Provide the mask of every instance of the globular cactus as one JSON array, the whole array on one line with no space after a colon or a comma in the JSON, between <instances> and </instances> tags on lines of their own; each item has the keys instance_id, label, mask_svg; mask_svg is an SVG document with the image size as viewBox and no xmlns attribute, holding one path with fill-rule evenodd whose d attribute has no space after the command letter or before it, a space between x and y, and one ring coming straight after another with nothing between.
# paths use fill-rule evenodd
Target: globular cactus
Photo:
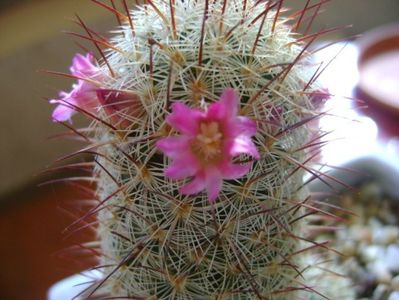
<instances>
[{"instance_id":1,"label":"globular cactus","mask_svg":"<svg viewBox=\"0 0 399 300\"><path fill-rule=\"evenodd\" d=\"M96 152L93 176L97 187L98 203L87 215L98 214L98 243L93 244L100 255L99 267L104 277L92 285L84 297L96 296L117 299L351 299L344 278L334 279L331 272L308 259L328 248L324 243L310 240L307 216L323 210L313 205L303 178L306 172L315 177L322 177L321 173L309 165L321 143L316 139L320 132L313 126L319 115L318 107L325 94L316 83L317 69L311 64L309 46L319 34L300 35L295 29L306 19L306 14L312 7L308 1L304 10L285 18L281 1L229 0L148 0L143 4L124 14L103 3L101 5L115 12L122 24L108 42L81 23L94 43L107 48L97 64L91 54L75 56L71 74L78 79L70 93L63 92L51 102L59 104L53 114L54 120L67 121L77 111L93 119L88 133L91 150ZM339 280L343 288L332 291L330 281Z\"/></svg>"}]
</instances>

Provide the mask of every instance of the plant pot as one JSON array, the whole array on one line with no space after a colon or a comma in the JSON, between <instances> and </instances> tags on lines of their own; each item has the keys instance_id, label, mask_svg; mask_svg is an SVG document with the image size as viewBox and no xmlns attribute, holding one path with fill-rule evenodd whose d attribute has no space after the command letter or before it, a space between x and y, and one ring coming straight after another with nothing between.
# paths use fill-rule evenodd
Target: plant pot
<instances>
[{"instance_id":1,"label":"plant pot","mask_svg":"<svg viewBox=\"0 0 399 300\"><path fill-rule=\"evenodd\" d=\"M360 78L359 83L359 89L368 97L364 100L374 103L382 108L388 113L399 115L399 86L398 82L399 78L399 23L396 23L376 28L364 34L357 42L360 52L358 62L358 66Z\"/></svg>"},{"instance_id":2,"label":"plant pot","mask_svg":"<svg viewBox=\"0 0 399 300\"><path fill-rule=\"evenodd\" d=\"M90 285L94 281L101 279L101 272L95 270L93 271L86 271L79 274L68 277L58 282L51 287L48 292L48 300L68 300L75 299L75 297L86 290Z\"/></svg>"}]
</instances>

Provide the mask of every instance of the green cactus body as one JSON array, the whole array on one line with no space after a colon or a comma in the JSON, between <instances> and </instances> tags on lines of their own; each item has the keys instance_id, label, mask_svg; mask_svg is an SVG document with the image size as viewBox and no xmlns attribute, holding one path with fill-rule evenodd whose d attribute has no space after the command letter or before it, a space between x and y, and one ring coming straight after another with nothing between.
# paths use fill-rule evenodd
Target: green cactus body
<instances>
[{"instance_id":1,"label":"green cactus body","mask_svg":"<svg viewBox=\"0 0 399 300\"><path fill-rule=\"evenodd\" d=\"M305 272L312 264L305 258L318 243L309 241L306 217L309 195L303 180L311 154L312 138L319 133L309 123L318 113L309 93L318 90L311 80L315 70L311 65L306 47L310 44L297 41L299 36L281 15L281 2L232 0L228 1L170 1L154 0L129 12L131 20L120 27L111 41L113 48L106 52L106 62L101 65L101 79L95 84L111 94L117 93L135 104L134 109L112 111L105 103L97 110L99 119L92 122L98 164L94 172L100 204L95 209L98 213L98 237L102 255L100 266L105 278L94 284L90 293L132 299L321 299L329 292L319 289L313 272ZM210 202L205 191L190 196L180 193L179 188L191 179L173 180L163 174L171 160L156 147L156 142L165 137L176 135L176 131L164 120L170 112L171 103L180 102L191 108L204 109L218 100L224 90L233 88L239 99L238 114L256 122L257 131L252 139L261 157L256 160L243 154L234 160L238 164L253 160L252 169L242 177L223 181L222 189L215 202ZM347 296L335 299L352 299Z\"/></svg>"}]
</instances>

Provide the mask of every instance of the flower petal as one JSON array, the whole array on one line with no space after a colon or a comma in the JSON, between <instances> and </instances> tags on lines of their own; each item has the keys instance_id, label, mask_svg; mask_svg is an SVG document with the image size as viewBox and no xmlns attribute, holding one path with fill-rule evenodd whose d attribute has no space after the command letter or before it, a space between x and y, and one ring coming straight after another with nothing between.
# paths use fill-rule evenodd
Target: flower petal
<instances>
[{"instance_id":1,"label":"flower petal","mask_svg":"<svg viewBox=\"0 0 399 300\"><path fill-rule=\"evenodd\" d=\"M256 122L246 117L238 116L237 119L237 126L239 129L239 134L244 134L250 136L251 136L255 135L257 131L257 127Z\"/></svg>"},{"instance_id":2,"label":"flower petal","mask_svg":"<svg viewBox=\"0 0 399 300\"><path fill-rule=\"evenodd\" d=\"M235 117L235 118L223 121L223 125L224 133L226 137L233 137L233 138L240 135L246 135L250 137L256 134L257 130L257 126L255 121L250 119L251 118L240 116Z\"/></svg>"},{"instance_id":3,"label":"flower petal","mask_svg":"<svg viewBox=\"0 0 399 300\"><path fill-rule=\"evenodd\" d=\"M242 154L246 154L251 156L255 158L255 159L259 159L260 157L259 153L255 145L250 138L250 137L244 135L240 135L233 140L231 144L229 143L227 147L228 147L229 154L233 157Z\"/></svg>"},{"instance_id":4,"label":"flower petal","mask_svg":"<svg viewBox=\"0 0 399 300\"><path fill-rule=\"evenodd\" d=\"M76 113L75 109L68 105L67 103L63 104L60 101L55 100L55 101L51 101L54 103L56 101L60 103L54 110L52 114L52 120L60 122L71 121L71 119L72 115Z\"/></svg>"},{"instance_id":5,"label":"flower petal","mask_svg":"<svg viewBox=\"0 0 399 300\"><path fill-rule=\"evenodd\" d=\"M233 118L237 115L238 109L238 98L234 90L229 88L230 89L225 89L219 101L214 103L209 106L207 113L207 118L214 120L228 120L229 118Z\"/></svg>"},{"instance_id":6,"label":"flower petal","mask_svg":"<svg viewBox=\"0 0 399 300\"><path fill-rule=\"evenodd\" d=\"M137 111L143 106L138 95L132 92L128 92L116 90L106 89L97 89L96 92L97 96L104 108L108 109L115 112L121 111L125 111L132 112Z\"/></svg>"},{"instance_id":7,"label":"flower petal","mask_svg":"<svg viewBox=\"0 0 399 300\"><path fill-rule=\"evenodd\" d=\"M172 158L178 158L183 154L181 153L186 152L190 150L190 143L191 139L189 137L185 136L171 136L173 137L169 137L163 138L157 141L156 146L159 150L161 150L166 155Z\"/></svg>"},{"instance_id":8,"label":"flower petal","mask_svg":"<svg viewBox=\"0 0 399 300\"><path fill-rule=\"evenodd\" d=\"M222 188L222 178L221 174L219 170L215 168L210 168L205 171L206 173L206 187L208 196L208 200L213 204L216 200Z\"/></svg>"},{"instance_id":9,"label":"flower petal","mask_svg":"<svg viewBox=\"0 0 399 300\"><path fill-rule=\"evenodd\" d=\"M97 89L96 92L97 97L102 107L115 123L120 125L123 127L128 127L132 123L134 119L138 119L143 115L145 111L141 102L140 97L136 94L132 92L123 91L107 89Z\"/></svg>"},{"instance_id":10,"label":"flower petal","mask_svg":"<svg viewBox=\"0 0 399 300\"><path fill-rule=\"evenodd\" d=\"M182 103L176 103L172 104L172 112L166 119L167 123L179 131L184 134L192 135L196 135L198 131L200 119L203 117L203 113L198 110L189 108L189 107Z\"/></svg>"},{"instance_id":11,"label":"flower petal","mask_svg":"<svg viewBox=\"0 0 399 300\"><path fill-rule=\"evenodd\" d=\"M204 174L200 173L196 175L192 181L180 188L180 193L188 195L195 194L199 193L200 192L205 189L206 185L206 182Z\"/></svg>"},{"instance_id":12,"label":"flower petal","mask_svg":"<svg viewBox=\"0 0 399 300\"><path fill-rule=\"evenodd\" d=\"M174 161L173 161L165 171L166 176L176 180L185 178L186 177L194 176L198 171L198 164L195 159L194 157L187 156Z\"/></svg>"},{"instance_id":13,"label":"flower petal","mask_svg":"<svg viewBox=\"0 0 399 300\"><path fill-rule=\"evenodd\" d=\"M75 55L70 70L73 75L79 78L76 83L72 84L72 89L69 93L61 92L58 99L50 100L50 103L59 103L52 115L54 120L63 121L69 120L76 111L73 107L68 107L67 103L80 108L83 111L94 113L99 103L96 93L97 86L90 81L83 79L90 77L100 81L102 80L104 75L101 73L99 68L93 64L94 57L90 53L85 56L78 54Z\"/></svg>"},{"instance_id":14,"label":"flower petal","mask_svg":"<svg viewBox=\"0 0 399 300\"><path fill-rule=\"evenodd\" d=\"M219 169L222 173L223 179L231 180L233 179L237 179L244 176L245 175L250 171L252 165L251 163L241 164L234 164L230 162L226 162L220 166Z\"/></svg>"},{"instance_id":15,"label":"flower petal","mask_svg":"<svg viewBox=\"0 0 399 300\"><path fill-rule=\"evenodd\" d=\"M72 66L70 68L71 74L77 76L82 77L91 76L99 72L99 68L94 65L93 62L94 58L92 54L90 53L86 54L86 56L82 56L84 55L77 53L74 57L72 62Z\"/></svg>"},{"instance_id":16,"label":"flower petal","mask_svg":"<svg viewBox=\"0 0 399 300\"><path fill-rule=\"evenodd\" d=\"M60 99L54 99L50 100L50 103L59 103L53 113L53 119L60 121L65 121L71 118L78 110L75 109L75 107L79 107L82 111L94 112L98 104L98 100L96 94L92 90L92 88L86 87L84 82L80 82L79 84L73 84L73 90L68 94L64 92L60 93ZM69 107L68 103L72 104Z\"/></svg>"}]
</instances>

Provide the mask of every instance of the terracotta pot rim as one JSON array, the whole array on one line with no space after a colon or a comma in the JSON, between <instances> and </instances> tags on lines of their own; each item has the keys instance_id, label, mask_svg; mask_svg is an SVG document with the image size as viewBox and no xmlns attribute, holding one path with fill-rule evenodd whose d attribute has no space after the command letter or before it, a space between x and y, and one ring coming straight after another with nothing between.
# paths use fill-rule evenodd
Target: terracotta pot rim
<instances>
[{"instance_id":1,"label":"terracotta pot rim","mask_svg":"<svg viewBox=\"0 0 399 300\"><path fill-rule=\"evenodd\" d=\"M399 49L399 22L396 22L378 27L368 31L363 34L356 42L359 50L358 63L359 69L363 65L365 61L372 57L382 53L387 52L391 50Z\"/></svg>"},{"instance_id":2,"label":"terracotta pot rim","mask_svg":"<svg viewBox=\"0 0 399 300\"><path fill-rule=\"evenodd\" d=\"M357 65L359 73L359 82L358 87L362 94L366 96L364 100L369 101L384 109L387 109L396 115L399 114L399 105L384 97L378 93L375 92L362 81L362 72L364 67L369 60L385 53L396 51L399 53L399 22L384 25L371 30L363 34L363 36L358 39L356 43L359 50L359 54L357 62Z\"/></svg>"}]
</instances>

